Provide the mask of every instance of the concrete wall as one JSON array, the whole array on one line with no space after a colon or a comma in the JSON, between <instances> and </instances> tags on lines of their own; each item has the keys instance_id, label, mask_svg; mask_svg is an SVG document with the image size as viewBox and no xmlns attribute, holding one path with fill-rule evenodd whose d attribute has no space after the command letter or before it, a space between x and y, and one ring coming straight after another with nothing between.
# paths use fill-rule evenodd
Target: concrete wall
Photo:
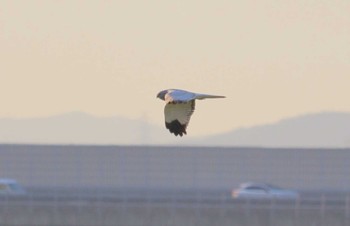
<instances>
[{"instance_id":1,"label":"concrete wall","mask_svg":"<svg viewBox=\"0 0 350 226\"><path fill-rule=\"evenodd\" d=\"M25 186L38 186L73 187L77 186L118 187L177 188L234 188L241 182L252 181L267 182L281 186L298 189L335 190L350 190L350 149L294 149L230 148L170 147L96 146L12 145L0 145L0 177L15 178Z\"/></svg>"}]
</instances>

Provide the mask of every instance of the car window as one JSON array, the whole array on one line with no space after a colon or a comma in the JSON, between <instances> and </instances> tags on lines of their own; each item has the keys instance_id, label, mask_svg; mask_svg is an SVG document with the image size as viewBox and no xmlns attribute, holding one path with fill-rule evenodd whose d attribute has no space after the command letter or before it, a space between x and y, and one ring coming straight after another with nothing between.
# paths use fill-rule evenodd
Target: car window
<instances>
[{"instance_id":1,"label":"car window","mask_svg":"<svg viewBox=\"0 0 350 226\"><path fill-rule=\"evenodd\" d=\"M21 191L22 189L23 188L19 185L15 183L10 183L9 186L10 187L12 191Z\"/></svg>"},{"instance_id":2,"label":"car window","mask_svg":"<svg viewBox=\"0 0 350 226\"><path fill-rule=\"evenodd\" d=\"M249 186L251 187L247 187L246 190L259 190L264 191L266 190L260 187L254 186Z\"/></svg>"}]
</instances>

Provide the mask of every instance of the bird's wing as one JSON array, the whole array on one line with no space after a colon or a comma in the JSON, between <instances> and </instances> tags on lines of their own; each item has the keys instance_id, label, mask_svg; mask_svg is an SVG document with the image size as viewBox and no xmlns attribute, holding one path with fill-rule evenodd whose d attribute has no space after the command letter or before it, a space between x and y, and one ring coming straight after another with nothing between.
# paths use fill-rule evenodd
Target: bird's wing
<instances>
[{"instance_id":1,"label":"bird's wing","mask_svg":"<svg viewBox=\"0 0 350 226\"><path fill-rule=\"evenodd\" d=\"M210 98L225 98L225 96L223 96L207 94L196 93L190 92L183 90L173 89L175 90L169 90L169 91L165 96L165 100L167 103L172 102L188 102L192 100L198 99L200 100Z\"/></svg>"},{"instance_id":2,"label":"bird's wing","mask_svg":"<svg viewBox=\"0 0 350 226\"><path fill-rule=\"evenodd\" d=\"M171 132L169 133L174 133L176 136L181 135L179 136L183 136L183 134L187 134L186 129L193 113L195 108L195 100L192 100L188 102L168 102L165 107L164 109L165 119L165 124L166 128Z\"/></svg>"},{"instance_id":3,"label":"bird's wing","mask_svg":"<svg viewBox=\"0 0 350 226\"><path fill-rule=\"evenodd\" d=\"M174 102L176 103L181 102L188 102L195 99L196 98L196 94L194 93L182 90L179 90L175 89L173 90L169 90L167 94L165 96L165 100L167 103Z\"/></svg>"}]
</instances>

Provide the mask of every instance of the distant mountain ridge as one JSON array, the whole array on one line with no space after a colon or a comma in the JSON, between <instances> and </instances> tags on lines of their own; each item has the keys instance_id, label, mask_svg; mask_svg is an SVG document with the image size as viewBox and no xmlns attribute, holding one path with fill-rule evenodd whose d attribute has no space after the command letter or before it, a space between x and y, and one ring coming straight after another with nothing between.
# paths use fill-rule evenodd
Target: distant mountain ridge
<instances>
[{"instance_id":1,"label":"distant mountain ridge","mask_svg":"<svg viewBox=\"0 0 350 226\"><path fill-rule=\"evenodd\" d=\"M80 112L72 112L43 118L13 119L6 118L0 119L0 143L21 143L66 144L133 144L137 145L153 143L160 136L164 133L163 129L153 126L142 120L133 120L120 117L98 117Z\"/></svg>"},{"instance_id":2,"label":"distant mountain ridge","mask_svg":"<svg viewBox=\"0 0 350 226\"><path fill-rule=\"evenodd\" d=\"M284 119L274 123L246 128L239 128L226 133L197 138L189 135L184 138L179 138L172 135L164 128L153 125L146 122L141 119L133 120L120 117L97 117L87 114L79 112L72 112L65 114L42 118L15 119L5 118L0 119L0 143L23 143L56 144L97 144L106 145L110 144L117 145L177 145L181 146L190 145L213 146L244 146L267 147L304 147L337 148L350 147L350 113L329 112L310 114Z\"/></svg>"},{"instance_id":3,"label":"distant mountain ridge","mask_svg":"<svg viewBox=\"0 0 350 226\"><path fill-rule=\"evenodd\" d=\"M246 128L237 129L230 132L207 137L199 139L191 144L198 144L216 146L245 146L268 147L318 147L322 148L335 147L337 148L350 147L350 113L330 112L310 114L284 119L274 123Z\"/></svg>"}]
</instances>

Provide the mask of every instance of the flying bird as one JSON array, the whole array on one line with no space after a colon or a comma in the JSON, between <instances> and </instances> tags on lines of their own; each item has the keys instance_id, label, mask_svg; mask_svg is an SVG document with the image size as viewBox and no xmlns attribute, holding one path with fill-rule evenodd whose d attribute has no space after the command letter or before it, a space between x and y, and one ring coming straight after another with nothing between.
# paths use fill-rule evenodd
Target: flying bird
<instances>
[{"instance_id":1,"label":"flying bird","mask_svg":"<svg viewBox=\"0 0 350 226\"><path fill-rule=\"evenodd\" d=\"M166 102L164 110L165 120L165 125L168 130L176 136L180 135L181 137L185 134L187 134L186 129L189 123L191 117L195 109L195 101L196 99L200 100L208 98L225 98L225 96L213 95L197 93L187 91L178 89L169 89L161 91L157 94L157 97Z\"/></svg>"}]
</instances>

